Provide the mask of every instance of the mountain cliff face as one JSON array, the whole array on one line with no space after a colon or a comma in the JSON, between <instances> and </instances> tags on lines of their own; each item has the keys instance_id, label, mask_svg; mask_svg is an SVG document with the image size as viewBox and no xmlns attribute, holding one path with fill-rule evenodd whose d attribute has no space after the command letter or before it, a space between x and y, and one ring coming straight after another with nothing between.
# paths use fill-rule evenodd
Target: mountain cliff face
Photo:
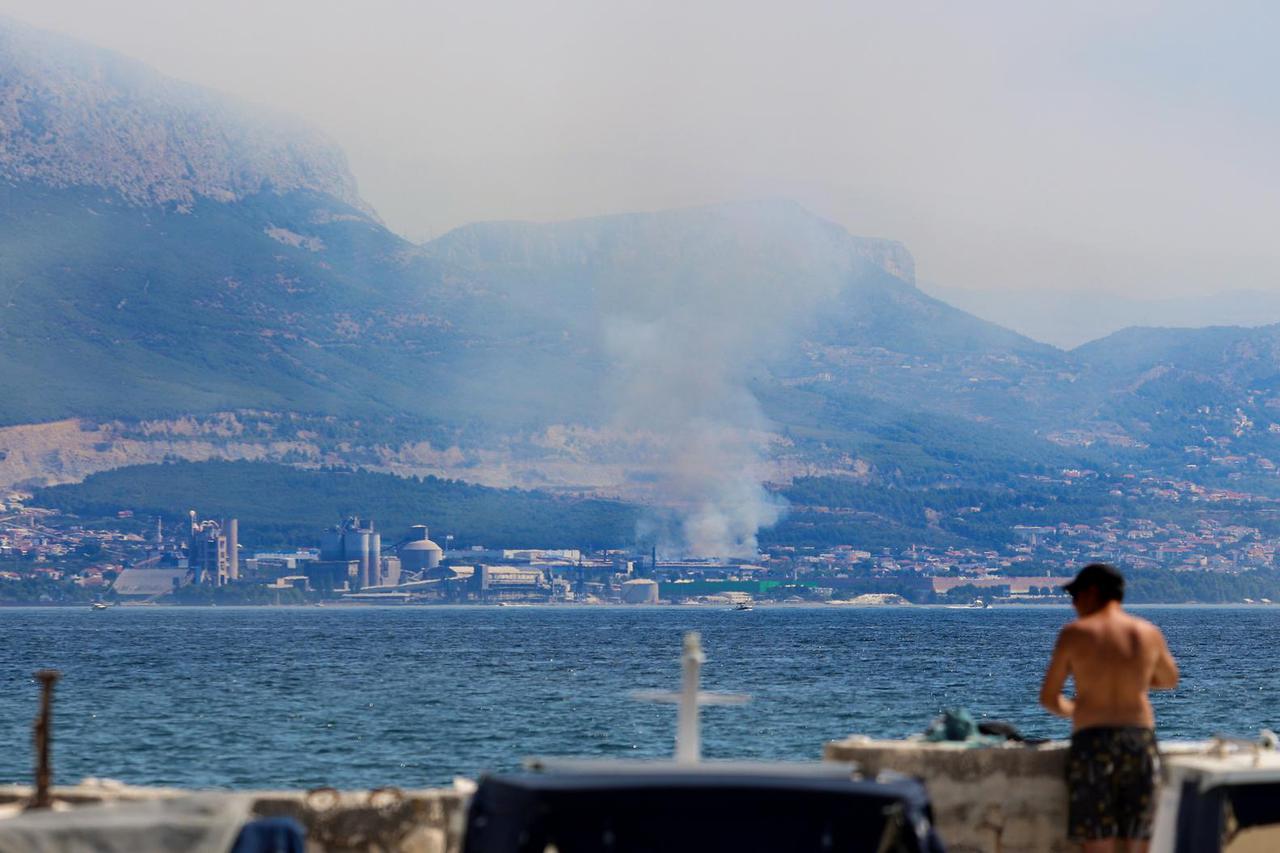
<instances>
[{"instance_id":1,"label":"mountain cliff face","mask_svg":"<svg viewBox=\"0 0 1280 853\"><path fill-rule=\"evenodd\" d=\"M168 205L187 211L201 198L231 203L264 191L307 191L326 194L356 208L364 208L342 152L313 130L163 76L130 59L0 18L0 178L12 181L38 181L52 187L91 187L113 191L129 203Z\"/></svg>"}]
</instances>

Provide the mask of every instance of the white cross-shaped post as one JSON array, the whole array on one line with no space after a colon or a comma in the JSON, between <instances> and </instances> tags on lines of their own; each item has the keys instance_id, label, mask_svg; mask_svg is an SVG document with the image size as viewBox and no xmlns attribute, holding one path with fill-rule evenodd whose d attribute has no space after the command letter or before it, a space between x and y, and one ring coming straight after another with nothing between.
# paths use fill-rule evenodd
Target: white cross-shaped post
<instances>
[{"instance_id":1,"label":"white cross-shaped post","mask_svg":"<svg viewBox=\"0 0 1280 853\"><path fill-rule=\"evenodd\" d=\"M696 632L687 632L683 639L682 670L682 685L679 693L660 691L637 691L633 697L645 701L677 704L677 729L675 759L678 764L696 764L701 760L699 707L703 705L720 705L743 704L749 701L749 696L742 694L716 693L700 690L700 669L706 659L701 646L700 635Z\"/></svg>"}]
</instances>

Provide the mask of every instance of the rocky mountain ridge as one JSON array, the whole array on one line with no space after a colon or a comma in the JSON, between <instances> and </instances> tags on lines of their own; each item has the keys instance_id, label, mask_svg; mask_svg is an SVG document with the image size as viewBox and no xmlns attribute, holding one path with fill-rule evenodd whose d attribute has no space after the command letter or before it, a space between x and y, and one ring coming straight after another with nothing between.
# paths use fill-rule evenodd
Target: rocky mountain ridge
<instances>
[{"instance_id":1,"label":"rocky mountain ridge","mask_svg":"<svg viewBox=\"0 0 1280 853\"><path fill-rule=\"evenodd\" d=\"M372 215L360 197L342 151L316 131L298 123L185 83L167 78L131 59L0 17L0 180L35 181L54 187L91 187L112 191L127 203L166 205L188 211L199 197L229 203L265 191L287 192L301 190L323 193Z\"/></svg>"}]
</instances>

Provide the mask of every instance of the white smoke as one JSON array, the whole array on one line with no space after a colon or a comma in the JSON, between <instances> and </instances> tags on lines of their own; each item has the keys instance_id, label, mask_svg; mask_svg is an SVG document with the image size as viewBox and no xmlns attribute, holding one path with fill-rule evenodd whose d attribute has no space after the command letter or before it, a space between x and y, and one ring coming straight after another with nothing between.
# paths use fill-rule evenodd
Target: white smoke
<instances>
[{"instance_id":1,"label":"white smoke","mask_svg":"<svg viewBox=\"0 0 1280 853\"><path fill-rule=\"evenodd\" d=\"M606 346L616 360L623 393L618 412L621 422L649 433L652 450L659 456L650 467L658 474L658 500L679 516L678 541L663 541L664 549L711 557L753 557L757 552L757 531L778 522L785 504L766 490L768 426L758 404L746 386L746 368L754 361L749 346L750 333L719 321L700 322L689 312L644 323L612 318L604 326Z\"/></svg>"},{"instance_id":2,"label":"white smoke","mask_svg":"<svg viewBox=\"0 0 1280 853\"><path fill-rule=\"evenodd\" d=\"M767 489L771 426L750 388L751 378L766 369L769 361L793 346L818 308L844 285L854 262L846 234L788 204L763 203L689 212L676 223L680 240L652 241L666 252L656 257L624 259L634 276L623 294L614 293L602 315L605 352L613 360L610 383L619 427L649 432L658 457L645 466L658 475L656 501L676 513L675 531L665 527L665 549L703 557L755 557L758 531L779 521L786 503Z\"/></svg>"}]
</instances>

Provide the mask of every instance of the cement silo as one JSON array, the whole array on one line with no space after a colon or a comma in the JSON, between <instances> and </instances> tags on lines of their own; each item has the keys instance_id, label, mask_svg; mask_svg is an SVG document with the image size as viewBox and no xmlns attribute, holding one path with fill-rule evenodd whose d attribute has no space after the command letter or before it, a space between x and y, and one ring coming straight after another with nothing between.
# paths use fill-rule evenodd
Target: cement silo
<instances>
[{"instance_id":1,"label":"cement silo","mask_svg":"<svg viewBox=\"0 0 1280 853\"><path fill-rule=\"evenodd\" d=\"M358 562L358 583L360 588L367 588L370 584L370 564L369 557L370 535L368 530L360 528L358 520L354 519L345 526L342 535L343 559Z\"/></svg>"},{"instance_id":2,"label":"cement silo","mask_svg":"<svg viewBox=\"0 0 1280 853\"><path fill-rule=\"evenodd\" d=\"M369 572L369 586L380 586L384 581L383 568L381 556L381 534L374 531L372 521L368 527L369 531L368 550Z\"/></svg>"},{"instance_id":3,"label":"cement silo","mask_svg":"<svg viewBox=\"0 0 1280 853\"><path fill-rule=\"evenodd\" d=\"M239 579L238 538L238 518L231 518L228 523L226 549L227 547L228 569L227 573L230 580L235 581Z\"/></svg>"},{"instance_id":4,"label":"cement silo","mask_svg":"<svg viewBox=\"0 0 1280 853\"><path fill-rule=\"evenodd\" d=\"M624 582L621 586L621 601L626 604L656 604L659 600L659 586L657 582L651 579L634 579Z\"/></svg>"},{"instance_id":5,"label":"cement silo","mask_svg":"<svg viewBox=\"0 0 1280 853\"><path fill-rule=\"evenodd\" d=\"M424 525L413 525L406 540L398 549L402 573L419 574L437 567L443 556L443 552L439 545L428 538L428 528Z\"/></svg>"},{"instance_id":6,"label":"cement silo","mask_svg":"<svg viewBox=\"0 0 1280 853\"><path fill-rule=\"evenodd\" d=\"M357 582L360 589L378 585L382 574L380 557L381 537L374 529L372 522L362 524L359 519L354 517L345 520L342 524L326 530L322 537L320 559L324 562L346 561L358 564Z\"/></svg>"}]
</instances>

